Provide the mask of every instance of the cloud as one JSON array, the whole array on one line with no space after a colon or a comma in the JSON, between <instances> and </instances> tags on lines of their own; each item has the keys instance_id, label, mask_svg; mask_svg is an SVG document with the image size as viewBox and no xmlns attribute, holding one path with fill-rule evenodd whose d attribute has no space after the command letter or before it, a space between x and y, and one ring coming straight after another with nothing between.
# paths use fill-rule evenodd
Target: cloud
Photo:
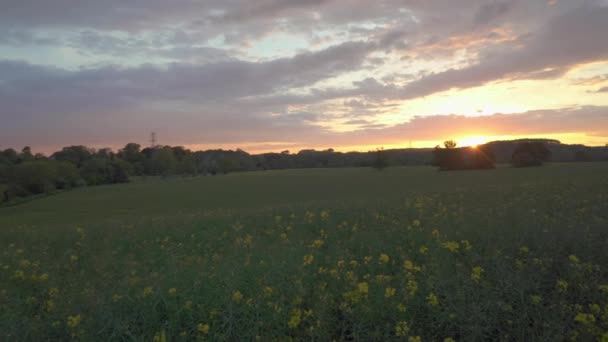
<instances>
[{"instance_id":1,"label":"cloud","mask_svg":"<svg viewBox=\"0 0 608 342\"><path fill-rule=\"evenodd\" d=\"M599 89L595 92L600 93L604 93L608 92L608 87L603 87Z\"/></svg>"},{"instance_id":2,"label":"cloud","mask_svg":"<svg viewBox=\"0 0 608 342\"><path fill-rule=\"evenodd\" d=\"M608 45L603 43L608 27L608 7L592 6L583 6L575 10L552 19L542 28L537 32L521 37L516 41L488 52L476 63L460 69L451 69L443 72L435 73L412 82L399 90L401 99L410 99L456 88L462 89L484 85L489 82L507 79L531 79L554 78L562 75L577 65L608 59Z\"/></svg>"}]
</instances>

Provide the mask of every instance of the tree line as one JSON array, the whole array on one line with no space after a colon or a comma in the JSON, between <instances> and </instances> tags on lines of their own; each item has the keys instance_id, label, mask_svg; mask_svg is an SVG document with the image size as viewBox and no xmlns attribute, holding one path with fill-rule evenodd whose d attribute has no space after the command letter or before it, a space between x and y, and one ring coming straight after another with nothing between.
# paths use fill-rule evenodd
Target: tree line
<instances>
[{"instance_id":1,"label":"tree line","mask_svg":"<svg viewBox=\"0 0 608 342\"><path fill-rule=\"evenodd\" d=\"M115 152L109 148L95 149L84 146L69 146L48 156L33 153L29 147L25 147L19 152L11 148L0 151L0 204L24 197L80 187L127 182L134 177L159 176L166 177L176 175L188 176L205 175L216 175L246 171L298 168L341 167L370 167L374 161L373 153L361 152L340 153L330 149L322 151L304 150L294 154L288 151L252 155L242 150L220 150L192 151L180 146L158 146L142 148L139 144L130 143ZM412 150L405 154L396 150L391 152L393 161L400 165L420 165L428 163L428 150Z\"/></svg>"},{"instance_id":2,"label":"tree line","mask_svg":"<svg viewBox=\"0 0 608 342\"><path fill-rule=\"evenodd\" d=\"M444 148L426 149L383 149L367 152L337 152L332 149L322 150L302 150L296 153L288 151L253 155L241 150L220 150L192 151L180 146L157 146L142 148L139 144L131 143L116 151L107 148L95 149L84 146L68 146L48 156L33 153L28 146L18 152L11 148L0 151L0 204L28 196L50 193L77 187L128 182L135 177L159 176L166 177L176 175L186 176L227 174L233 172L301 168L372 167L380 169L390 166L434 165L444 170L493 168L495 164L511 162L515 166L539 165L546 161L587 161L608 160L608 148L577 145L565 145L553 140L528 140L492 142L475 148L458 148L454 141L445 142Z\"/></svg>"}]
</instances>

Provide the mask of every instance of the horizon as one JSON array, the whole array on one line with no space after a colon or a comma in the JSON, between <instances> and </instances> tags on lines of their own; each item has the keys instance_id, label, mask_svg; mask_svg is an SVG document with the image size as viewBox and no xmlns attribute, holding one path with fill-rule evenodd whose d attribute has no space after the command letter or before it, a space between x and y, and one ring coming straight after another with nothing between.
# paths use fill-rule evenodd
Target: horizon
<instances>
[{"instance_id":1,"label":"horizon","mask_svg":"<svg viewBox=\"0 0 608 342\"><path fill-rule=\"evenodd\" d=\"M358 149L344 148L322 147L309 148L305 147L299 147L294 149L278 150L260 150L262 151L249 150L239 147L221 147L193 148L189 146L178 145L156 144L155 146L137 143L132 141L116 148L112 147L99 147L76 144L67 145L52 151L39 151L29 146L25 146L22 148L29 147L34 154L41 154L47 157L51 157L54 153L59 152L64 148L76 146L82 146L97 151L108 148L113 152L118 152L128 144L133 143L138 144L142 150L148 148L177 147L182 147L193 152L202 152L215 150L234 151L240 150L245 152L250 155L257 155L274 153L281 154L285 152L292 155L295 155L303 151L307 151L324 152L330 150L337 153L373 153L379 149L386 150L432 150L438 146L443 147L445 140L431 146L380 146L370 149L363 147ZM473 137L468 141L462 142L452 139L446 139L456 141L456 148L462 148L471 147L476 148L483 145L500 142L517 142L523 140L556 140L560 145L575 146L579 145L590 148L599 147L608 147L608 144L600 145L589 145L577 143L570 143L554 139L543 137L537 137L524 136L510 139L482 140L478 137ZM9 147L18 152L23 150L19 148ZM7 148L0 147L0 152Z\"/></svg>"},{"instance_id":2,"label":"horizon","mask_svg":"<svg viewBox=\"0 0 608 342\"><path fill-rule=\"evenodd\" d=\"M604 36L608 29L608 0L463 1L457 4L443 1L385 0L370 3L353 0L292 0L176 2L103 3L87 0L54 4L25 0L18 5L0 4L0 148L31 146L33 151L49 154L71 145L118 149L132 141L146 147L149 134L156 131L160 143L194 150L239 148L254 154L292 150L332 148L337 151L367 151L379 148L431 148L451 138L465 146L526 137L554 139L566 144L605 146L608 142L608 45Z\"/></svg>"}]
</instances>

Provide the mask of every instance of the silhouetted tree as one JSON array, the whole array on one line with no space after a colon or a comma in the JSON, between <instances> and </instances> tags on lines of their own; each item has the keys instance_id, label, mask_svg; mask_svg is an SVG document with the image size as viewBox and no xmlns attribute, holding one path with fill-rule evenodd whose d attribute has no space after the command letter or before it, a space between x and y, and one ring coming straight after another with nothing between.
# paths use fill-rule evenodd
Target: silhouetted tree
<instances>
[{"instance_id":1,"label":"silhouetted tree","mask_svg":"<svg viewBox=\"0 0 608 342\"><path fill-rule=\"evenodd\" d=\"M60 151L53 154L51 158L58 161L63 161L73 163L77 168L81 168L85 162L93 158L94 154L93 150L81 145L77 146L73 146L65 147Z\"/></svg>"},{"instance_id":2,"label":"silhouetted tree","mask_svg":"<svg viewBox=\"0 0 608 342\"><path fill-rule=\"evenodd\" d=\"M512 165L515 167L522 167L541 166L545 162L550 160L551 156L551 152L544 143L535 141L531 142L523 142L518 145L513 153L512 158Z\"/></svg>"},{"instance_id":3,"label":"silhouetted tree","mask_svg":"<svg viewBox=\"0 0 608 342\"><path fill-rule=\"evenodd\" d=\"M386 151L382 148L378 148L374 153L374 159L372 165L372 167L380 171L381 171L386 168L389 164L388 157Z\"/></svg>"}]
</instances>

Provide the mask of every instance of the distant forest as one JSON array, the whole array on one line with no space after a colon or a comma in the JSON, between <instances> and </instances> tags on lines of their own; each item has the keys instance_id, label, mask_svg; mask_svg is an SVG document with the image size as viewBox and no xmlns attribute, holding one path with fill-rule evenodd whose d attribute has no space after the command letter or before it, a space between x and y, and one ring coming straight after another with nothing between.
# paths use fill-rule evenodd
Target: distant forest
<instances>
[{"instance_id":1,"label":"distant forest","mask_svg":"<svg viewBox=\"0 0 608 342\"><path fill-rule=\"evenodd\" d=\"M395 149L364 152L337 152L332 149L324 150L303 150L293 154L288 151L253 155L241 150L219 150L191 151L183 147L161 146L142 148L137 144L131 142L117 152L107 148L97 150L83 146L68 146L50 156L34 154L28 146L18 152L13 149L0 150L0 203L10 203L20 198L79 187L128 182L132 177L181 175L185 176L206 175L215 175L246 171L305 168L372 167L379 169L391 166L435 165L441 170L494 168L495 163L510 163L516 166L537 166L546 161L561 162L571 162L608 161L608 147L589 147L581 145L567 145L555 140L539 139L525 139L510 141L495 141L476 147L457 148L455 141L446 141L443 147L416 149Z\"/></svg>"}]
</instances>

